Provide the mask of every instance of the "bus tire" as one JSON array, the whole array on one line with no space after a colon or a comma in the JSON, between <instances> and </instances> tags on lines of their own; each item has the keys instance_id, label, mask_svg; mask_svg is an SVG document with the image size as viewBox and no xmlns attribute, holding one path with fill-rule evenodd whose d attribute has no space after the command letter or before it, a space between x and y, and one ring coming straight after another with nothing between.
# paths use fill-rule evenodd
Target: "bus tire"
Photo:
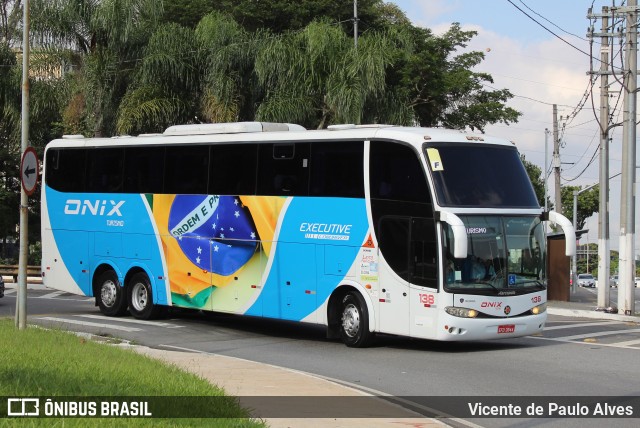
<instances>
[{"instance_id":1,"label":"bus tire","mask_svg":"<svg viewBox=\"0 0 640 428\"><path fill-rule=\"evenodd\" d=\"M133 275L127 286L127 294L129 310L132 316L138 319L148 320L156 318L160 312L160 307L153 303L153 297L151 285L148 276L144 273L140 272Z\"/></svg>"},{"instance_id":2,"label":"bus tire","mask_svg":"<svg viewBox=\"0 0 640 428\"><path fill-rule=\"evenodd\" d=\"M124 290L120 283L116 274L113 270L106 270L100 274L96 281L97 286L95 290L95 295L96 303L99 308L101 313L107 316L121 316L125 314L127 310L127 301Z\"/></svg>"},{"instance_id":3,"label":"bus tire","mask_svg":"<svg viewBox=\"0 0 640 428\"><path fill-rule=\"evenodd\" d=\"M369 322L367 306L364 300L360 294L356 292L349 292L343 297L341 307L340 330L340 335L343 342L349 347L355 347L359 348L369 346L375 335L369 331Z\"/></svg>"}]
</instances>

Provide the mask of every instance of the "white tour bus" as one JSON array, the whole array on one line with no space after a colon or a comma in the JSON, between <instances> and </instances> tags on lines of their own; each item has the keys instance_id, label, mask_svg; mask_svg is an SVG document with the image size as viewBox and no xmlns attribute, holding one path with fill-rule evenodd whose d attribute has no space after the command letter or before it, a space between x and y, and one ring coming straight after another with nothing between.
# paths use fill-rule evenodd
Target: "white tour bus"
<instances>
[{"instance_id":1,"label":"white tour bus","mask_svg":"<svg viewBox=\"0 0 640 428\"><path fill-rule=\"evenodd\" d=\"M150 319L171 306L327 325L328 337L340 338L349 346L366 346L377 332L448 341L477 340L517 337L541 332L545 323L547 294L545 220L559 224L567 236L567 255L576 250L572 224L560 214L541 210L516 147L509 141L450 130L373 125L343 125L312 131L290 124L249 122L239 123L172 126L162 134L100 138L65 136L46 145L42 191L43 279L47 287L93 297L103 314L117 316L128 312L139 319Z\"/></svg>"}]
</instances>

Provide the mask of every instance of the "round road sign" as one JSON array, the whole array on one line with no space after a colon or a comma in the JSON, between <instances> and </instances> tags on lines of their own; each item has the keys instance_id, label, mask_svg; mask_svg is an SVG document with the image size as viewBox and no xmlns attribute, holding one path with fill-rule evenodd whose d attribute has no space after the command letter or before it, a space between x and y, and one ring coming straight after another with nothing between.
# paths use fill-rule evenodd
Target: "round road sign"
<instances>
[{"instance_id":1,"label":"round road sign","mask_svg":"<svg viewBox=\"0 0 640 428\"><path fill-rule=\"evenodd\" d=\"M39 163L35 149L32 147L28 147L23 154L21 164L21 177L22 187L29 196L33 194L35 190L38 179L39 167Z\"/></svg>"}]
</instances>

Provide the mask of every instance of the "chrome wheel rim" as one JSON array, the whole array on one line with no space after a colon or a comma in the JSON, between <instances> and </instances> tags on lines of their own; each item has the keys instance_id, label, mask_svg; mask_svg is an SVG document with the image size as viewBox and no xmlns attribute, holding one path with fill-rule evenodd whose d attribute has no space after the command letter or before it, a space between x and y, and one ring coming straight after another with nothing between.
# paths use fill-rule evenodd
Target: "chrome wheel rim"
<instances>
[{"instance_id":1,"label":"chrome wheel rim","mask_svg":"<svg viewBox=\"0 0 640 428\"><path fill-rule=\"evenodd\" d=\"M343 309L342 320L342 327L344 331L348 337L352 338L356 336L360 328L360 314L358 310L354 304L349 304Z\"/></svg>"},{"instance_id":2,"label":"chrome wheel rim","mask_svg":"<svg viewBox=\"0 0 640 428\"><path fill-rule=\"evenodd\" d=\"M143 283L137 283L133 285L132 292L132 297L131 302L134 307L137 311L141 311L145 309L148 303L148 296L147 289Z\"/></svg>"},{"instance_id":3,"label":"chrome wheel rim","mask_svg":"<svg viewBox=\"0 0 640 428\"><path fill-rule=\"evenodd\" d=\"M102 303L107 307L112 307L115 305L117 297L117 286L114 281L110 280L106 280L102 285L100 294Z\"/></svg>"}]
</instances>

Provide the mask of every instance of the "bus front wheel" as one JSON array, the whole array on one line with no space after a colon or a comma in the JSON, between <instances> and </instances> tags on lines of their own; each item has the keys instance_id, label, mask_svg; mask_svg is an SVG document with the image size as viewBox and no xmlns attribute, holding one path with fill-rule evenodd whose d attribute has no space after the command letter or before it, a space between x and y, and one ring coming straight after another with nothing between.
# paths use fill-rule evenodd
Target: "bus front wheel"
<instances>
[{"instance_id":1,"label":"bus front wheel","mask_svg":"<svg viewBox=\"0 0 640 428\"><path fill-rule=\"evenodd\" d=\"M340 335L344 343L350 347L365 347L370 344L374 336L369 330L368 313L365 301L359 293L351 292L344 296L342 300L342 313L340 323Z\"/></svg>"},{"instance_id":2,"label":"bus front wheel","mask_svg":"<svg viewBox=\"0 0 640 428\"><path fill-rule=\"evenodd\" d=\"M150 282L146 274L142 273L136 273L130 280L127 288L128 294L129 313L136 318L146 320L156 318L159 314L159 307L153 303L153 296Z\"/></svg>"},{"instance_id":3,"label":"bus front wheel","mask_svg":"<svg viewBox=\"0 0 640 428\"><path fill-rule=\"evenodd\" d=\"M120 283L116 274L113 270L106 270L96 279L97 288L95 291L95 296L97 305L103 314L109 316L120 316L125 314L127 309L127 302L123 287L120 286Z\"/></svg>"}]
</instances>

